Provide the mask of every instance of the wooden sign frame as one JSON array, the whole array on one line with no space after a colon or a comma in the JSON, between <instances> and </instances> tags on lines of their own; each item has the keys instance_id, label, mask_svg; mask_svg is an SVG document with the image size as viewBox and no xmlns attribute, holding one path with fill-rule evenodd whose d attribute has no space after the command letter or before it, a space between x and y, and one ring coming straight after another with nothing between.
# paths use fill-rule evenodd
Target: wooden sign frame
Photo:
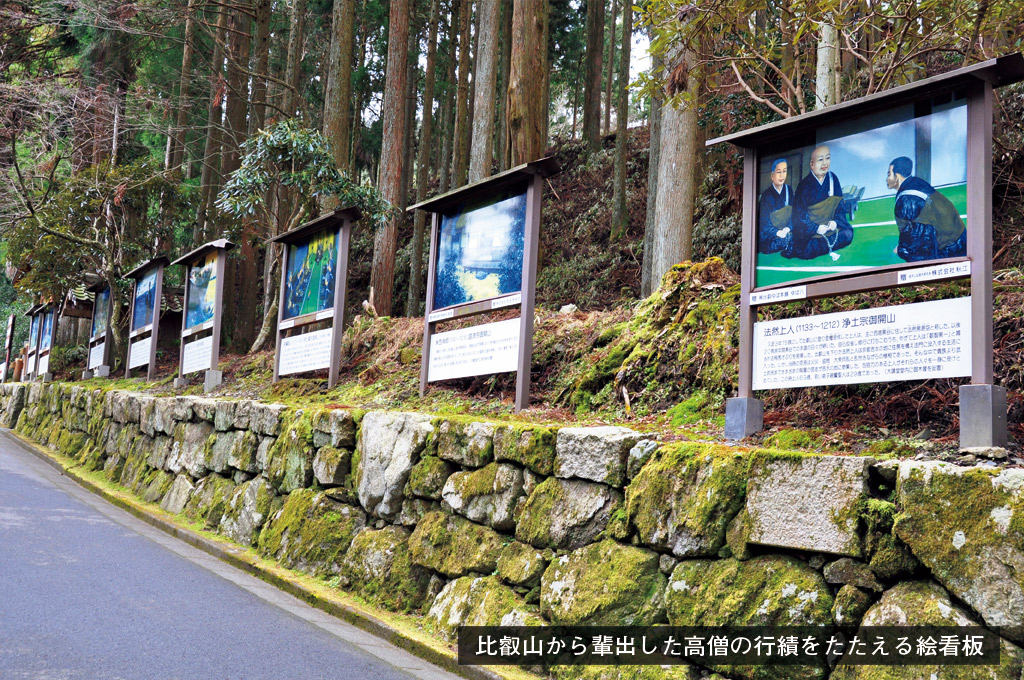
<instances>
[{"instance_id":1,"label":"wooden sign frame","mask_svg":"<svg viewBox=\"0 0 1024 680\"><path fill-rule=\"evenodd\" d=\"M903 270L947 263L970 261L972 369L971 384L960 387L960 447L1006 446L1006 389L993 383L992 260L992 131L993 87L1024 80L1024 58L1018 53L972 65L921 81L767 125L710 140L706 146L729 142L743 149L744 159L739 369L737 397L726 400L726 439L739 440L763 429L763 403L752 395L753 335L758 309L751 302L751 293L801 285L807 299L893 288L913 283L900 283L899 274ZM812 279L757 288L754 283L757 255L757 175L762 148L801 137L820 127L953 93L963 93L967 100L967 256L893 265L817 280Z\"/></svg>"},{"instance_id":2,"label":"wooden sign frame","mask_svg":"<svg viewBox=\"0 0 1024 680\"><path fill-rule=\"evenodd\" d=\"M32 324L36 323L39 311L43 308L43 304L34 304L23 314L29 318L30 330L22 376L22 382L29 382L34 379L37 362L37 358L39 342L39 335L41 332L41 319L39 319L39 332L33 340L31 328Z\"/></svg>"},{"instance_id":3,"label":"wooden sign frame","mask_svg":"<svg viewBox=\"0 0 1024 680\"><path fill-rule=\"evenodd\" d=\"M38 378L43 382L52 382L53 376L49 369L49 359L53 348L53 344L58 318L56 306L49 304L44 304L38 312L40 319L40 327L37 346L35 374L33 379ZM47 315L53 316L49 330L49 347L43 348L44 333L46 329L45 322Z\"/></svg>"},{"instance_id":4,"label":"wooden sign frame","mask_svg":"<svg viewBox=\"0 0 1024 680\"><path fill-rule=\"evenodd\" d=\"M505 308L516 307L520 308L519 343L516 377L515 412L528 408L531 376L536 279L544 179L561 171L554 158L549 157L525 164L410 207L407 211L422 210L431 213L431 235L428 259L428 269L420 384L420 396L425 393L428 381L431 341L439 323L478 315ZM445 213L467 202L497 196L519 187L526 190L526 207L521 288L521 292L434 309L435 287L437 275L436 266L438 253L441 218Z\"/></svg>"},{"instance_id":5,"label":"wooden sign frame","mask_svg":"<svg viewBox=\"0 0 1024 680\"><path fill-rule=\"evenodd\" d=\"M101 291L110 288L105 281L100 281L88 287L88 290L95 294L93 309L90 319L90 337L87 344L86 361L87 368L82 375L82 379L89 379L93 377L106 377L110 374L112 350L111 335L111 330L113 302L113 295L111 290L107 300L107 307L106 326L98 333L92 336L92 328L95 324L95 318L98 308ZM103 343L101 363L95 367L95 372L90 366L90 360L93 350Z\"/></svg>"},{"instance_id":6,"label":"wooden sign frame","mask_svg":"<svg viewBox=\"0 0 1024 680\"><path fill-rule=\"evenodd\" d=\"M285 339L307 334L309 327L330 320L328 380L328 390L337 384L340 368L341 339L344 328L349 251L352 225L361 218L361 214L357 207L336 210L271 239L270 243L282 244L280 281L273 378L275 384L280 378L281 374L283 346ZM309 242L314 237L328 230L333 230L335 237L336 254L333 304L330 308L302 315L286 318L285 314L290 246ZM308 372L304 370L288 372L294 374ZM322 366L308 370L322 370Z\"/></svg>"},{"instance_id":7,"label":"wooden sign frame","mask_svg":"<svg viewBox=\"0 0 1024 680\"><path fill-rule=\"evenodd\" d=\"M204 244L171 262L171 266L180 264L185 266L184 289L178 375L174 382L176 389L189 385L184 370L186 350L188 344L211 337L210 360L204 376L204 392L210 392L223 382L223 376L219 368L219 357L223 311L223 300L227 251L235 247L233 243L223 238ZM215 270L216 283L214 306L212 319L192 327L187 327L189 300L189 281L192 269L203 261L209 253L216 253Z\"/></svg>"},{"instance_id":8,"label":"wooden sign frame","mask_svg":"<svg viewBox=\"0 0 1024 680\"><path fill-rule=\"evenodd\" d=\"M15 328L15 324L16 314L9 314L7 328L4 345L4 359L0 373L0 383L6 382L10 372L13 343Z\"/></svg>"},{"instance_id":9,"label":"wooden sign frame","mask_svg":"<svg viewBox=\"0 0 1024 680\"><path fill-rule=\"evenodd\" d=\"M169 263L169 259L165 256L159 256L144 263L126 274L125 278L133 279L132 294L128 320L128 339L125 360L125 378L131 378L133 369L131 364L132 346L138 343L148 341L149 345L148 359L145 363L137 364L134 368L147 366L147 380L151 381L155 378L156 364L156 352L157 348L162 300L162 291L164 270ZM140 328L133 328L134 316L138 285L155 268L155 273L153 317L150 323Z\"/></svg>"}]
</instances>

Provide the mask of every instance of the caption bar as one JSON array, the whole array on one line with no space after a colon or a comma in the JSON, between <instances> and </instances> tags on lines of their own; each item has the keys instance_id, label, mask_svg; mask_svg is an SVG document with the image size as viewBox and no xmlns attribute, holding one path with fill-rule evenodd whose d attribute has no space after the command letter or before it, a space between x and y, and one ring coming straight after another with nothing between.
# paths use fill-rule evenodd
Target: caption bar
<instances>
[{"instance_id":1,"label":"caption bar","mask_svg":"<svg viewBox=\"0 0 1024 680\"><path fill-rule=\"evenodd\" d=\"M855 629L804 626L746 627L505 627L460 627L458 637L459 664L488 665L671 665L690 663L705 666L748 665L813 665L994 665L1000 662L1000 637L982 627L866 627Z\"/></svg>"}]
</instances>

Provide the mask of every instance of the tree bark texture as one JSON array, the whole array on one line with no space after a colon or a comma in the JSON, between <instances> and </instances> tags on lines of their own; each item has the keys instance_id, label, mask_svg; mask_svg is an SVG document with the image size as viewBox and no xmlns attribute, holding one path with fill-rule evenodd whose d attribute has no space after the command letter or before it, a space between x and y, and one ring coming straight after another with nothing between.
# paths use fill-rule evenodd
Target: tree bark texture
<instances>
[{"instance_id":1,"label":"tree bark texture","mask_svg":"<svg viewBox=\"0 0 1024 680\"><path fill-rule=\"evenodd\" d=\"M493 145L496 82L501 12L501 0L479 0L478 11L480 18L479 49L476 59L473 123L469 173L468 179L470 183L478 181L490 176L493 164Z\"/></svg>"},{"instance_id":2,"label":"tree bark texture","mask_svg":"<svg viewBox=\"0 0 1024 680\"><path fill-rule=\"evenodd\" d=\"M500 56L497 92L497 118L495 138L496 154L498 161L498 172L509 169L508 125L507 127L507 101L509 85L512 11L513 7L512 0L501 0Z\"/></svg>"},{"instance_id":3,"label":"tree bark texture","mask_svg":"<svg viewBox=\"0 0 1024 680\"><path fill-rule=\"evenodd\" d=\"M661 108L660 153L658 169L651 275L652 286L657 288L662 277L673 265L691 259L693 219L697 184L695 175L699 157L703 150L699 141L698 116L693 106L681 104L678 108L666 105ZM666 58L669 70L674 71L692 58L690 54L678 49ZM697 78L691 73L687 81L687 90L695 99L698 86Z\"/></svg>"},{"instance_id":4,"label":"tree bark texture","mask_svg":"<svg viewBox=\"0 0 1024 680\"><path fill-rule=\"evenodd\" d=\"M189 0L186 12L182 59L181 76L179 86L179 100L169 165L169 169L178 169L183 162L189 110L191 102L189 90L193 75L192 67L195 39L195 19L194 15L196 0Z\"/></svg>"},{"instance_id":5,"label":"tree bark texture","mask_svg":"<svg viewBox=\"0 0 1024 680\"><path fill-rule=\"evenodd\" d=\"M209 217L219 178L221 138L222 133L221 118L222 106L226 87L223 74L223 48L227 19L227 11L220 11L218 15L211 66L211 91L209 101L206 134L202 162L202 170L200 182L200 206L197 218L197 227L199 231L193 238L194 245L200 245L212 229Z\"/></svg>"},{"instance_id":6,"label":"tree bark texture","mask_svg":"<svg viewBox=\"0 0 1024 680\"><path fill-rule=\"evenodd\" d=\"M541 158L545 150L545 134L547 114L545 103L546 84L548 77L547 39L548 27L548 0L514 0L508 112L511 165L514 166Z\"/></svg>"},{"instance_id":7,"label":"tree bark texture","mask_svg":"<svg viewBox=\"0 0 1024 680\"><path fill-rule=\"evenodd\" d=\"M610 134L611 129L610 124L610 116L612 107L613 85L614 80L615 28L617 21L617 4L616 0L611 0L612 13L611 14L607 32L608 39L607 76L605 82L605 100L606 104L604 114L603 135Z\"/></svg>"},{"instance_id":8,"label":"tree bark texture","mask_svg":"<svg viewBox=\"0 0 1024 680\"><path fill-rule=\"evenodd\" d=\"M456 104L456 51L458 43L458 17L462 10L462 2L458 0L452 0L453 8L448 27L448 44L445 100L441 124L443 140L441 152L440 167L440 191L444 194L451 186L451 176L454 145L454 112Z\"/></svg>"},{"instance_id":9,"label":"tree bark texture","mask_svg":"<svg viewBox=\"0 0 1024 680\"><path fill-rule=\"evenodd\" d=\"M402 184L402 168L406 111L405 101L407 72L407 45L409 26L409 0L392 0L390 6L388 52L383 112L383 140L378 185L385 199L395 205L400 204ZM380 315L391 315L398 222L402 217L397 215L376 230L374 242L374 252L371 273L371 286L374 306Z\"/></svg>"},{"instance_id":10,"label":"tree bark texture","mask_svg":"<svg viewBox=\"0 0 1024 680\"><path fill-rule=\"evenodd\" d=\"M631 46L632 10L631 2L625 2L623 6L621 52L619 65L616 143L614 169L613 210L611 233L612 239L617 239L626 232L629 220L626 190L626 169L628 157L629 83L629 67Z\"/></svg>"},{"instance_id":11,"label":"tree bark texture","mask_svg":"<svg viewBox=\"0 0 1024 680\"><path fill-rule=\"evenodd\" d=\"M300 95L302 47L306 6L306 0L293 0L290 25L287 56L286 79L289 89L286 95L286 103L285 110L287 117L295 116L302 100Z\"/></svg>"},{"instance_id":12,"label":"tree bark texture","mask_svg":"<svg viewBox=\"0 0 1024 680\"><path fill-rule=\"evenodd\" d=\"M601 149L601 81L603 58L604 0L588 0L586 20L586 45L582 136L589 154Z\"/></svg>"},{"instance_id":13,"label":"tree bark texture","mask_svg":"<svg viewBox=\"0 0 1024 680\"><path fill-rule=\"evenodd\" d=\"M472 0L463 0L459 20L458 84L456 94L455 135L454 144L454 182L453 187L459 187L465 185L467 176L466 151L470 140L469 99L470 35L470 29L472 10Z\"/></svg>"},{"instance_id":14,"label":"tree bark texture","mask_svg":"<svg viewBox=\"0 0 1024 680\"><path fill-rule=\"evenodd\" d=\"M839 102L837 82L839 75L839 65L838 32L836 26L828 23L822 23L817 52L816 85L816 99L815 108L820 109L834 105Z\"/></svg>"},{"instance_id":15,"label":"tree bark texture","mask_svg":"<svg viewBox=\"0 0 1024 680\"><path fill-rule=\"evenodd\" d=\"M355 0L335 0L333 9L331 46L329 56L328 74L324 105L324 134L330 145L336 166L344 172L349 172L349 151L351 120L352 116L351 85L354 40Z\"/></svg>"},{"instance_id":16,"label":"tree bark texture","mask_svg":"<svg viewBox=\"0 0 1024 680\"><path fill-rule=\"evenodd\" d=\"M655 232L655 226L656 200L658 192L658 175L661 151L661 113L663 104L659 95L652 96L650 107L650 142L648 164L648 188L641 276L641 297L645 298L651 295L654 289L652 277L652 254ZM652 67L654 72L658 72L662 61L659 55L652 58Z\"/></svg>"},{"instance_id":17,"label":"tree bark texture","mask_svg":"<svg viewBox=\"0 0 1024 680\"><path fill-rule=\"evenodd\" d=\"M265 126L267 109L270 43L271 0L256 0L255 19L255 34L253 46L254 62L254 74L252 79L251 102L249 133L250 137Z\"/></svg>"},{"instance_id":18,"label":"tree bark texture","mask_svg":"<svg viewBox=\"0 0 1024 680\"><path fill-rule=\"evenodd\" d=\"M425 200L430 174L430 159L432 144L433 104L435 84L436 56L440 4L439 0L432 0L430 17L429 21L422 119L417 173L416 202ZM418 209L414 217L413 239L410 272L409 292L406 307L406 316L418 316L421 312L423 261L426 213Z\"/></svg>"}]
</instances>

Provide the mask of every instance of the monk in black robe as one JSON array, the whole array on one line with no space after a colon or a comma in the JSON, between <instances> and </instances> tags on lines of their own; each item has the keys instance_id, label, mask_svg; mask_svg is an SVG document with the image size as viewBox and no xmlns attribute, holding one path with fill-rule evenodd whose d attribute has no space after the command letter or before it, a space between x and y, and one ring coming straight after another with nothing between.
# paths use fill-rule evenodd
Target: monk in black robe
<instances>
[{"instance_id":1,"label":"monk in black robe","mask_svg":"<svg viewBox=\"0 0 1024 680\"><path fill-rule=\"evenodd\" d=\"M812 259L828 254L834 262L840 258L839 250L850 244L853 238L853 229L847 217L849 209L844 203L842 186L837 176L829 171L831 159L829 146L821 145L813 150L811 156L811 171L800 183L796 191L793 206L793 240L790 252L784 256L805 259Z\"/></svg>"},{"instance_id":2,"label":"monk in black robe","mask_svg":"<svg viewBox=\"0 0 1024 680\"><path fill-rule=\"evenodd\" d=\"M921 178L912 175L913 163L909 157L897 157L889 166L887 178L888 188L897 190L894 212L899 232L897 255L908 262L966 256L966 228L956 208L950 200Z\"/></svg>"},{"instance_id":3,"label":"monk in black robe","mask_svg":"<svg viewBox=\"0 0 1024 680\"><path fill-rule=\"evenodd\" d=\"M766 254L789 251L792 243L792 231L793 193L787 181L788 165L785 159L779 159L773 162L771 176L772 184L762 194L759 202L758 245L759 252Z\"/></svg>"}]
</instances>

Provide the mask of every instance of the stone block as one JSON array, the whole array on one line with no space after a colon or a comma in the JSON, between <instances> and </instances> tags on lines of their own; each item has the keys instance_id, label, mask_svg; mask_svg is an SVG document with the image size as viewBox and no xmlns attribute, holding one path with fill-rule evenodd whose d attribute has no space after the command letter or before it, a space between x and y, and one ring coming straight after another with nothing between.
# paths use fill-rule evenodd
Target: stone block
<instances>
[{"instance_id":1,"label":"stone block","mask_svg":"<svg viewBox=\"0 0 1024 680\"><path fill-rule=\"evenodd\" d=\"M536 487L527 500L516 525L516 538L541 549L550 548L562 550L579 548L595 540L607 526L613 510L622 500L621 493L605 485L583 480L566 480L555 478L549 478Z\"/></svg>"},{"instance_id":2,"label":"stone block","mask_svg":"<svg viewBox=\"0 0 1024 680\"><path fill-rule=\"evenodd\" d=\"M490 528L475 524L463 518L443 512L432 512L422 518L408 541L414 563L452 577L460 577L472 572L488 574L494 572L504 539Z\"/></svg>"},{"instance_id":3,"label":"stone block","mask_svg":"<svg viewBox=\"0 0 1024 680\"><path fill-rule=\"evenodd\" d=\"M493 439L495 428L494 424L474 421L463 422L443 420L438 427L437 436L437 454L439 458L469 467L481 467L488 464L493 458Z\"/></svg>"},{"instance_id":4,"label":"stone block","mask_svg":"<svg viewBox=\"0 0 1024 680\"><path fill-rule=\"evenodd\" d=\"M758 544L857 557L863 554L858 528L858 505L868 491L868 475L873 459L868 457L818 456L785 455L759 457L753 462L748 483L746 507L750 522L749 542Z\"/></svg>"},{"instance_id":5,"label":"stone block","mask_svg":"<svg viewBox=\"0 0 1024 680\"><path fill-rule=\"evenodd\" d=\"M457 472L448 477L442 492L443 499L453 511L473 521L485 524L501 531L508 531L515 528L513 513L520 498L524 496L523 483L523 471L514 465L502 463L492 463L480 469L466 472Z\"/></svg>"},{"instance_id":6,"label":"stone block","mask_svg":"<svg viewBox=\"0 0 1024 680\"><path fill-rule=\"evenodd\" d=\"M430 417L412 413L370 412L363 417L360 439L358 445L359 461L356 473L358 497L361 505L372 515L386 519L395 519L400 511L404 496L403 491L408 480L413 466L426 445L427 437L433 430Z\"/></svg>"},{"instance_id":7,"label":"stone block","mask_svg":"<svg viewBox=\"0 0 1024 680\"><path fill-rule=\"evenodd\" d=\"M628 454L641 438L640 434L630 429L622 427L604 426L606 427L584 427L562 428L558 431L556 443L556 455L554 465L554 475L561 478L578 478L607 484L620 488L625 484Z\"/></svg>"}]
</instances>

